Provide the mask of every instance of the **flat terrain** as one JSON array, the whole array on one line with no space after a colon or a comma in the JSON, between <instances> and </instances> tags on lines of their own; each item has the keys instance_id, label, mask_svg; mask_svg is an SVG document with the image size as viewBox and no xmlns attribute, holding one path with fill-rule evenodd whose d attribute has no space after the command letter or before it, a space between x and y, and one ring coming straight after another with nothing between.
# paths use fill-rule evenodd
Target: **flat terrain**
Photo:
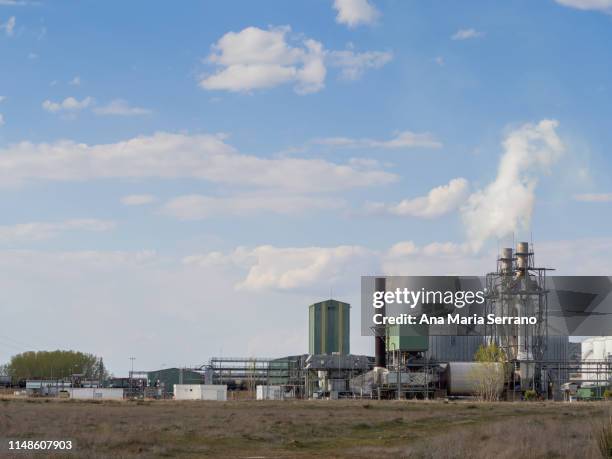
<instances>
[{"instance_id":1,"label":"flat terrain","mask_svg":"<svg viewBox=\"0 0 612 459\"><path fill-rule=\"evenodd\" d=\"M596 432L612 411L612 404L604 402L564 403L541 402L497 403L427 401L283 401L179 402L171 401L81 402L65 400L23 399L0 399L0 457L44 457L45 453L20 453L7 456L7 440L12 439L71 439L75 444L74 452L63 457L322 457L352 457L479 458L599 458Z\"/></svg>"}]
</instances>

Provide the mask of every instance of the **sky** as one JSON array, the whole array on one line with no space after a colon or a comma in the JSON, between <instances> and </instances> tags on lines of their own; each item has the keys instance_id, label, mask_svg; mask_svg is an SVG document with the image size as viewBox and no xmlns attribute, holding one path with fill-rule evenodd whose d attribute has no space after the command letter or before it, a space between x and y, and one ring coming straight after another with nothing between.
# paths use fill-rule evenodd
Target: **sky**
<instances>
[{"instance_id":1,"label":"sky","mask_svg":"<svg viewBox=\"0 0 612 459\"><path fill-rule=\"evenodd\" d=\"M25 350L75 349L102 356L113 374L126 375L133 356L135 369L202 365L212 356L282 356L307 352L307 305L331 297L352 303L351 352L373 354L372 338L359 336L360 277L366 275L481 275L494 269L498 249L520 239L534 242L537 262L566 275L612 275L612 184L612 128L612 0L417 1L373 0L118 2L0 0L0 363Z\"/></svg>"}]
</instances>

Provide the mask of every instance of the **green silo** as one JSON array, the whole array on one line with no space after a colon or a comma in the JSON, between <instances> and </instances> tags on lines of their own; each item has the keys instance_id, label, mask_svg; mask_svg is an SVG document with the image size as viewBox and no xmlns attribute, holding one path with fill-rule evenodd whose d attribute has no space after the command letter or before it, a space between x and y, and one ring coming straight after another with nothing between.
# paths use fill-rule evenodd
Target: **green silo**
<instances>
[{"instance_id":1,"label":"green silo","mask_svg":"<svg viewBox=\"0 0 612 459\"><path fill-rule=\"evenodd\" d=\"M350 353L350 304L331 299L309 305L309 354L326 354L339 353L345 355Z\"/></svg>"}]
</instances>

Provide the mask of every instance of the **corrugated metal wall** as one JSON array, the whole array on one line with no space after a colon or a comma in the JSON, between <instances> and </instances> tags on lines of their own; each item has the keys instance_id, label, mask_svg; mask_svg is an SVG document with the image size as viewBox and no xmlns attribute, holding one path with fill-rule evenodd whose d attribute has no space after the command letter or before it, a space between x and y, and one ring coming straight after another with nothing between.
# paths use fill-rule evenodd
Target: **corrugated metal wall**
<instances>
[{"instance_id":1,"label":"corrugated metal wall","mask_svg":"<svg viewBox=\"0 0 612 459\"><path fill-rule=\"evenodd\" d=\"M428 358L432 360L445 361L472 361L475 353L478 349L485 341L483 337L475 336L429 336L429 350L427 353ZM544 355L544 360L551 361L564 361L568 359L569 351L569 338L566 336L549 336L547 348Z\"/></svg>"},{"instance_id":2,"label":"corrugated metal wall","mask_svg":"<svg viewBox=\"0 0 612 459\"><path fill-rule=\"evenodd\" d=\"M426 355L430 360L445 361L473 361L474 354L478 349L480 345L484 343L484 338L479 336L429 336L429 349Z\"/></svg>"}]
</instances>

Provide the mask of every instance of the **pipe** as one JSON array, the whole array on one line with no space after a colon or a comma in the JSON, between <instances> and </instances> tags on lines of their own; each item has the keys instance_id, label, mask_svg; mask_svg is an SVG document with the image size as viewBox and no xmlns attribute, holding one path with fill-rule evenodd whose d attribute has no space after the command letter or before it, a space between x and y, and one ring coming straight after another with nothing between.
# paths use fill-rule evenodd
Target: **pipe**
<instances>
[{"instance_id":1,"label":"pipe","mask_svg":"<svg viewBox=\"0 0 612 459\"><path fill-rule=\"evenodd\" d=\"M375 329L375 367L386 368L386 328L381 326ZM375 278L375 290L378 292L386 292L386 278ZM384 316L386 308L384 304L377 312ZM383 296L383 302L384 300L384 294Z\"/></svg>"}]
</instances>

